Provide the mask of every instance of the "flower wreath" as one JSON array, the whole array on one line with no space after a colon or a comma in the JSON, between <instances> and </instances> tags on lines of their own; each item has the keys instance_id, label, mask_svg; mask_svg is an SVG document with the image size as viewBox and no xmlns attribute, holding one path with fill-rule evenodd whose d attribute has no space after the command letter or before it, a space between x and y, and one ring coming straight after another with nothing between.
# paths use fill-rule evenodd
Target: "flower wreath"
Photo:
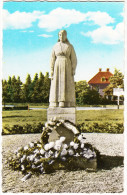
<instances>
[{"instance_id":1,"label":"flower wreath","mask_svg":"<svg viewBox=\"0 0 127 195\"><path fill-rule=\"evenodd\" d=\"M15 151L15 155L10 157L9 160L9 165L14 169L12 170L17 170L22 171L23 174L28 174L21 180L24 181L29 177L30 177L32 173L38 174L39 173L50 173L56 170L63 169L74 170L78 168L79 169L84 169L84 163L88 162L93 159L98 159L99 155L99 151L90 144L86 142L86 139L83 134L79 133L79 131L75 125L69 121L59 120L53 120L46 122L41 137L41 142L34 142L28 143L28 145L19 148ZM68 144L65 144L64 142L66 138L64 137L60 137L60 139L55 141L56 142L48 142L48 139L51 132L60 125L62 125L67 128L75 134L74 141L72 141Z\"/></svg>"}]
</instances>

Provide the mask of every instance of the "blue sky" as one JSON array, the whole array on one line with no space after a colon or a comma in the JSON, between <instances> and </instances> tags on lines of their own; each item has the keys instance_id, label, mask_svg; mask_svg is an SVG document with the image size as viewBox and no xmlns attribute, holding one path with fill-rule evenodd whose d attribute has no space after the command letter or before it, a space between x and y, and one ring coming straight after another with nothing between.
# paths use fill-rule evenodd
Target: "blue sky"
<instances>
[{"instance_id":1,"label":"blue sky","mask_svg":"<svg viewBox=\"0 0 127 195\"><path fill-rule=\"evenodd\" d=\"M21 80L24 82L28 73L33 77L35 73L43 72L43 74L50 71L50 58L53 45L57 42L58 36L58 32L62 29L67 30L68 38L74 47L75 49L78 61L75 78L76 81L83 80L90 80L97 72L100 67L104 72L108 67L113 74L115 67L123 72L124 72L124 25L123 21L124 3L118 2L4 2L3 5L3 78L6 79L10 76L20 76Z\"/></svg>"}]
</instances>

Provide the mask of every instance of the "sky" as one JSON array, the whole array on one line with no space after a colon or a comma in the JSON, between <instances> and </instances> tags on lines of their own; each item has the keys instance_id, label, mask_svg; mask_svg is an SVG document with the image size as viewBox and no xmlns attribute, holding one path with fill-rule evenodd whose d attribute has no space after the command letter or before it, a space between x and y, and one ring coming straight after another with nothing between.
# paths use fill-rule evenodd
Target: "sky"
<instances>
[{"instance_id":1,"label":"sky","mask_svg":"<svg viewBox=\"0 0 127 195\"><path fill-rule=\"evenodd\" d=\"M99 68L102 68L102 71L106 71L108 67L113 74L115 67L124 73L124 2L3 2L3 62L2 73L3 79L8 79L8 76L20 76L21 80L24 82L28 73L33 78L35 74L41 72L44 74L50 71L50 60L52 48L58 39L58 33L61 29L65 29L67 32L67 36L69 41L74 47L77 57L78 62L75 77L75 81L85 80L88 81L98 72Z\"/></svg>"}]
</instances>

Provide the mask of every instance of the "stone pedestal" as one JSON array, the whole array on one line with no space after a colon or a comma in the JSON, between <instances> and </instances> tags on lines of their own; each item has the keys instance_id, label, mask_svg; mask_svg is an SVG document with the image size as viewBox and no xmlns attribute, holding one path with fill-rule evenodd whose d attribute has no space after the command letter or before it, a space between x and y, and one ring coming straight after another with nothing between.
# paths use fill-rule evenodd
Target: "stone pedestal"
<instances>
[{"instance_id":1,"label":"stone pedestal","mask_svg":"<svg viewBox=\"0 0 127 195\"><path fill-rule=\"evenodd\" d=\"M47 114L47 120L49 120L55 117L55 118L59 120L59 119L68 120L74 123L75 125L76 121L76 111L75 107L63 108L57 107L51 108L53 107L49 108L48 107Z\"/></svg>"}]
</instances>

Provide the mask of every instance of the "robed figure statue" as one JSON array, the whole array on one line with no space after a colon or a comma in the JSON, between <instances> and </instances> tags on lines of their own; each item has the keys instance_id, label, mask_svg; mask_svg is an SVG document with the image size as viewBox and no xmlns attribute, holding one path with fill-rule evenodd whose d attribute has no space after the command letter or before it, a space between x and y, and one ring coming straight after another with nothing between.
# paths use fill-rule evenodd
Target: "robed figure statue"
<instances>
[{"instance_id":1,"label":"robed figure statue","mask_svg":"<svg viewBox=\"0 0 127 195\"><path fill-rule=\"evenodd\" d=\"M65 30L61 30L59 33L59 37L58 41L54 46L52 52L50 65L51 69L51 80L50 95L49 99L50 105L48 106L53 107L75 107L75 87L74 78L77 61L76 55L73 47L69 42L67 38L67 33Z\"/></svg>"}]
</instances>

